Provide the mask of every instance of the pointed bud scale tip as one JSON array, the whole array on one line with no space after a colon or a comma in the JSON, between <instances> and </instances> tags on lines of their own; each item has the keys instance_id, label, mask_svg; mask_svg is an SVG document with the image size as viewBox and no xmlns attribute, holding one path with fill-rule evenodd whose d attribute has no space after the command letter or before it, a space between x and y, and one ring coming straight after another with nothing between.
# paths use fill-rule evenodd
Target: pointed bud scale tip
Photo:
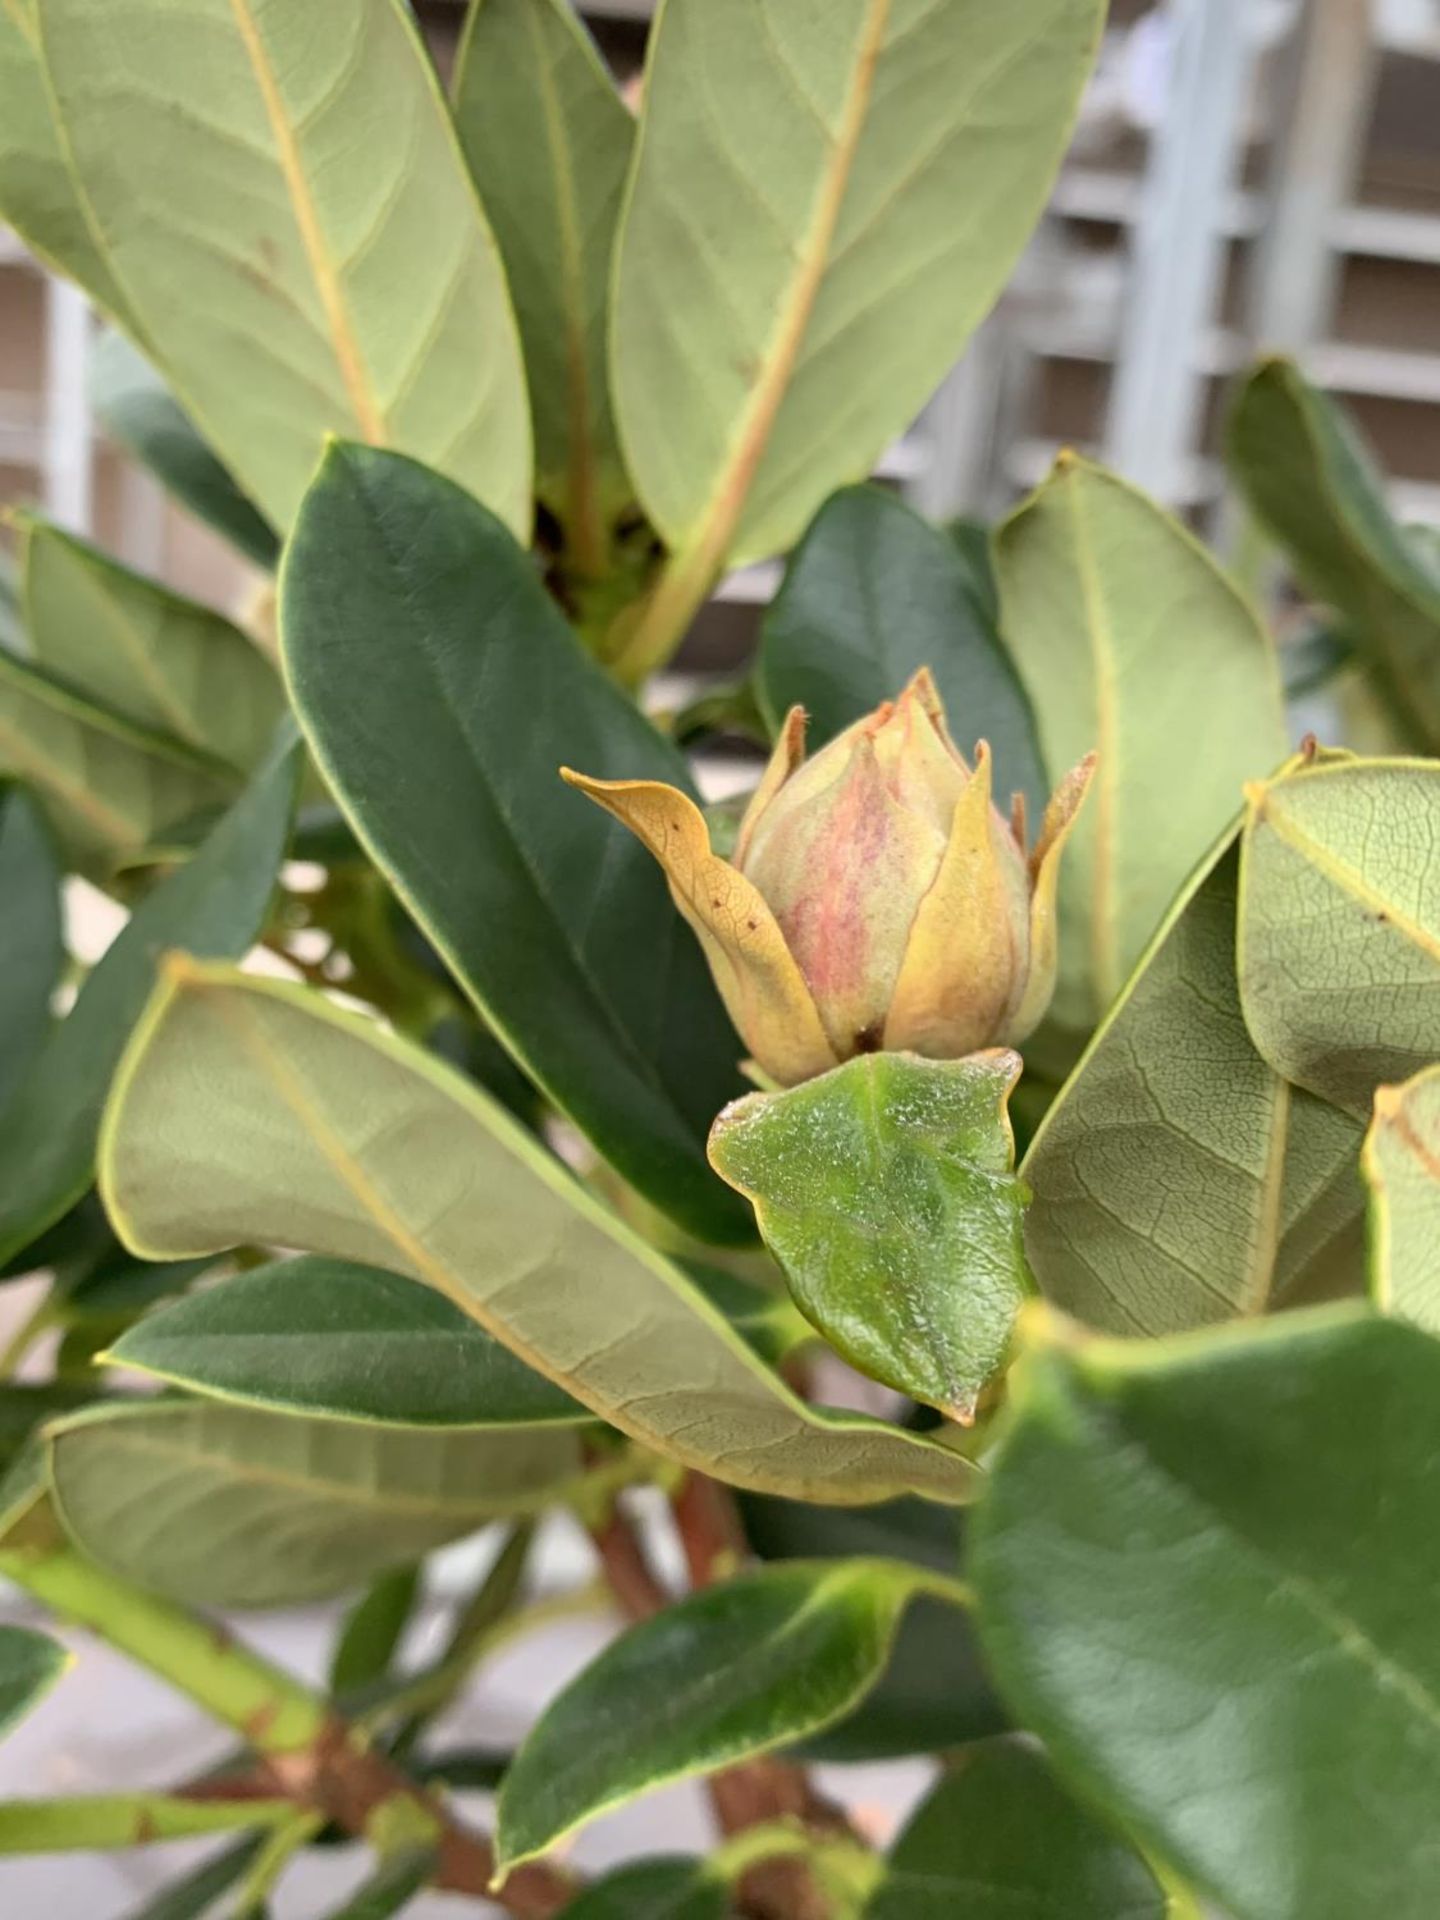
<instances>
[{"instance_id":1,"label":"pointed bud scale tip","mask_svg":"<svg viewBox=\"0 0 1440 1920\"><path fill-rule=\"evenodd\" d=\"M719 857L694 802L660 783L592 779L567 767L560 774L635 833L664 868L676 904L699 936L721 996L761 1075L789 1087L863 1053L910 1050L932 1059L953 1059L1025 1039L1047 1009L1055 979L1055 891L1057 862L1096 763L1091 754L1060 784L1029 855L1023 807L1004 817L992 803L990 746L980 738L972 766L956 748L933 674L921 666L903 688L807 758L804 709L791 708L739 827L730 860Z\"/></svg>"}]
</instances>

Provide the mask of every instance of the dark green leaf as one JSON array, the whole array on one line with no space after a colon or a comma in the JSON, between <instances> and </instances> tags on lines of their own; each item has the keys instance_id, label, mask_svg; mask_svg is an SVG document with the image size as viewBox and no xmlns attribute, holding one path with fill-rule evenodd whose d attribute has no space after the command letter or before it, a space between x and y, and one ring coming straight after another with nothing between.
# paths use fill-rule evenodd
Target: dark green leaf
<instances>
[{"instance_id":1,"label":"dark green leaf","mask_svg":"<svg viewBox=\"0 0 1440 1920\"><path fill-rule=\"evenodd\" d=\"M276 1415L214 1402L133 1402L90 1410L50 1429L50 1472L57 1510L81 1549L124 1578L195 1605L258 1607L298 1604L341 1593L500 1518L533 1511L578 1490L583 1464L574 1432L563 1427L468 1431L380 1428Z\"/></svg>"},{"instance_id":2,"label":"dark green leaf","mask_svg":"<svg viewBox=\"0 0 1440 1920\"><path fill-rule=\"evenodd\" d=\"M79 1409L97 1398L96 1389L53 1382L28 1382L6 1381L0 1384L0 1473L11 1465L32 1435L48 1421Z\"/></svg>"},{"instance_id":3,"label":"dark green leaf","mask_svg":"<svg viewBox=\"0 0 1440 1920\"><path fill-rule=\"evenodd\" d=\"M436 1290L380 1269L321 1257L305 1257L254 1268L146 1318L118 1341L110 1357L117 1363L203 1393L278 1409L381 1424L456 1427L586 1420L590 1415L559 1388L535 1373Z\"/></svg>"},{"instance_id":4,"label":"dark green leaf","mask_svg":"<svg viewBox=\"0 0 1440 1920\"><path fill-rule=\"evenodd\" d=\"M799 1751L805 1758L836 1762L860 1762L942 1750L1006 1730L1010 1720L984 1672L970 1615L936 1598L920 1595L903 1615L887 1669L864 1700L843 1720L801 1743ZM833 1509L756 1495L742 1495L741 1506L747 1540L762 1559L883 1557L911 1562L943 1574L954 1574L960 1562L965 1515L910 1498L863 1509Z\"/></svg>"},{"instance_id":5,"label":"dark green leaf","mask_svg":"<svg viewBox=\"0 0 1440 1920\"><path fill-rule=\"evenodd\" d=\"M1114 1812L1155 1857L1240 1920L1354 1920L1362 1914L1426 1920L1440 1909L1440 1848L1433 1843L1440 1781L1440 1655L1432 1609L1440 1578L1440 1345L1416 1330L1349 1307L1148 1343L1041 1341L1014 1377L1014 1415L970 1535L983 1639L1006 1696L1076 1787Z\"/></svg>"},{"instance_id":6,"label":"dark green leaf","mask_svg":"<svg viewBox=\"0 0 1440 1920\"><path fill-rule=\"evenodd\" d=\"M667 1782L714 1770L794 1741L839 1720L874 1684L886 1667L900 1615L914 1593L943 1585L932 1575L888 1560L781 1564L690 1595L624 1634L558 1695L522 1745L506 1777L498 1802L497 1856L510 1867L539 1853L596 1815Z\"/></svg>"},{"instance_id":7,"label":"dark green leaf","mask_svg":"<svg viewBox=\"0 0 1440 1920\"><path fill-rule=\"evenodd\" d=\"M1317 600L1343 615L1353 641L1381 680L1389 701L1415 721L1429 750L1440 750L1440 580L1386 508L1383 479L1349 419L1286 359L1263 362L1243 387L1229 423L1229 461L1253 511L1286 550L1302 585Z\"/></svg>"},{"instance_id":8,"label":"dark green leaf","mask_svg":"<svg viewBox=\"0 0 1440 1920\"><path fill-rule=\"evenodd\" d=\"M101 1108L121 1053L153 985L157 958L171 946L209 957L244 955L262 927L284 852L301 756L288 727L287 735L193 860L147 897L89 977L69 1016L56 1028L0 1124L0 1259L6 1259L51 1224L81 1196L91 1181Z\"/></svg>"},{"instance_id":9,"label":"dark green leaf","mask_svg":"<svg viewBox=\"0 0 1440 1920\"><path fill-rule=\"evenodd\" d=\"M1235 960L1238 859L1233 832L1187 883L1115 1006L1038 1130L1021 1171L1035 1198L1025 1219L1025 1246L1041 1290L1067 1312L1103 1332L1158 1334L1364 1289L1363 1195L1358 1175L1359 1124L1287 1082L1258 1055L1242 1016Z\"/></svg>"},{"instance_id":10,"label":"dark green leaf","mask_svg":"<svg viewBox=\"0 0 1440 1920\"><path fill-rule=\"evenodd\" d=\"M0 1624L0 1734L4 1733L27 1713L56 1682L72 1660L65 1648L45 1634L17 1626Z\"/></svg>"},{"instance_id":11,"label":"dark green leaf","mask_svg":"<svg viewBox=\"0 0 1440 1920\"><path fill-rule=\"evenodd\" d=\"M798 1346L814 1339L813 1331L781 1287L778 1273L774 1287L693 1260L681 1263L704 1296L723 1314L733 1328L764 1361L776 1367Z\"/></svg>"},{"instance_id":12,"label":"dark green leaf","mask_svg":"<svg viewBox=\"0 0 1440 1920\"><path fill-rule=\"evenodd\" d=\"M657 1857L623 1866L594 1883L563 1909L559 1920L725 1920L732 1910L725 1883L706 1873L704 1861L677 1856Z\"/></svg>"},{"instance_id":13,"label":"dark green leaf","mask_svg":"<svg viewBox=\"0 0 1440 1920\"><path fill-rule=\"evenodd\" d=\"M799 1309L860 1370L967 1423L973 1418L981 1393L1001 1365L1028 1281L1020 1232L1026 1192L1013 1174L1013 1142L1004 1105L1021 1068L1017 1055L1001 1050L944 1063L893 1052L865 1055L784 1093L752 1095L726 1109L711 1134L711 1160L726 1179L753 1201L764 1238L782 1264Z\"/></svg>"},{"instance_id":14,"label":"dark green leaf","mask_svg":"<svg viewBox=\"0 0 1440 1920\"><path fill-rule=\"evenodd\" d=\"M329 1679L329 1692L338 1696L368 1687L386 1676L411 1618L421 1590L420 1570L417 1564L383 1573L347 1614L332 1657Z\"/></svg>"},{"instance_id":15,"label":"dark green leaf","mask_svg":"<svg viewBox=\"0 0 1440 1920\"><path fill-rule=\"evenodd\" d=\"M1238 964L1244 1016L1256 1046L1277 1073L1366 1121L1377 1084L1404 1080L1440 1057L1440 851L1435 832L1440 806L1440 764L1415 760L1363 761L1337 753L1293 760L1272 780L1250 788L1241 870Z\"/></svg>"},{"instance_id":16,"label":"dark green leaf","mask_svg":"<svg viewBox=\"0 0 1440 1920\"><path fill-rule=\"evenodd\" d=\"M791 705L805 706L818 744L898 693L920 666L932 669L957 746L968 756L979 738L991 744L998 792L1023 791L1037 821L1050 793L1028 699L967 561L952 539L923 520L894 495L872 485L842 489L821 508L790 563L784 583L764 621L757 667L759 697L773 732Z\"/></svg>"},{"instance_id":17,"label":"dark green leaf","mask_svg":"<svg viewBox=\"0 0 1440 1920\"><path fill-rule=\"evenodd\" d=\"M176 498L262 568L272 568L280 552L277 535L206 444L161 377L138 350L120 332L108 330L91 351L90 392L95 413L109 438L149 469Z\"/></svg>"},{"instance_id":18,"label":"dark green leaf","mask_svg":"<svg viewBox=\"0 0 1440 1920\"><path fill-rule=\"evenodd\" d=\"M51 998L65 958L60 889L61 875L50 838L36 806L22 789L0 787L0 948L0 1111L9 1102L45 1039L51 1023Z\"/></svg>"},{"instance_id":19,"label":"dark green leaf","mask_svg":"<svg viewBox=\"0 0 1440 1920\"><path fill-rule=\"evenodd\" d=\"M402 1912L411 1897L424 1887L435 1870L435 1855L432 1848L406 1849L383 1861L366 1883L328 1916L330 1920L387 1920Z\"/></svg>"},{"instance_id":20,"label":"dark green leaf","mask_svg":"<svg viewBox=\"0 0 1440 1920\"><path fill-rule=\"evenodd\" d=\"M703 1239L743 1240L750 1230L744 1209L704 1165L703 1136L718 1109L737 1089L738 1046L695 941L675 910L656 862L623 828L558 781L562 761L598 776L657 777L690 790L683 761L579 647L521 549L497 521L451 483L398 456L336 444L305 500L282 574L282 640L292 693L320 765L356 829L432 941L527 1071L644 1193Z\"/></svg>"},{"instance_id":21,"label":"dark green leaf","mask_svg":"<svg viewBox=\"0 0 1440 1920\"><path fill-rule=\"evenodd\" d=\"M960 1755L910 1820L890 1854L883 1881L864 1911L866 1920L1021 1920L1168 1920L1170 1902L1141 1858L1064 1792L1039 1752L1012 1739L979 1745Z\"/></svg>"},{"instance_id":22,"label":"dark green leaf","mask_svg":"<svg viewBox=\"0 0 1440 1920\"><path fill-rule=\"evenodd\" d=\"M261 1833L246 1837L127 1913L123 1920L207 1920L216 1902L232 1887L238 1883L267 1840L268 1835Z\"/></svg>"}]
</instances>

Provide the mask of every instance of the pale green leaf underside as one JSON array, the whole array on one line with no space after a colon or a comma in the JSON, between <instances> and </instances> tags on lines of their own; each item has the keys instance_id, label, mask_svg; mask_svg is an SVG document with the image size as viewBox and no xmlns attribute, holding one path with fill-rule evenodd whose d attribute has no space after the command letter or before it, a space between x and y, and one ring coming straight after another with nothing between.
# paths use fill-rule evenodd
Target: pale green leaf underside
<instances>
[{"instance_id":1,"label":"pale green leaf underside","mask_svg":"<svg viewBox=\"0 0 1440 1920\"><path fill-rule=\"evenodd\" d=\"M621 233L615 293L614 390L623 446L644 505L673 547L731 546L737 561L788 547L835 485L863 477L889 440L912 420L1000 290L1038 215L1063 149L1105 9L1093 0L828 0L824 6L763 0L666 0L655 32L640 141Z\"/></svg>"},{"instance_id":2,"label":"pale green leaf underside","mask_svg":"<svg viewBox=\"0 0 1440 1920\"><path fill-rule=\"evenodd\" d=\"M1415 760L1360 761L1338 756L1290 768L1253 794L1243 842L1239 945L1240 982L1246 1021L1260 1051L1279 1073L1367 1121L1376 1085L1405 1080L1440 1057L1440 790L1440 764Z\"/></svg>"},{"instance_id":3,"label":"pale green leaf underside","mask_svg":"<svg viewBox=\"0 0 1440 1920\"><path fill-rule=\"evenodd\" d=\"M123 313L123 300L96 243L70 173L47 94L39 49L34 0L0 0L0 219L14 228L33 252L77 283L101 308L117 317Z\"/></svg>"},{"instance_id":4,"label":"pale green leaf underside","mask_svg":"<svg viewBox=\"0 0 1440 1920\"><path fill-rule=\"evenodd\" d=\"M686 1278L590 1198L507 1114L436 1061L310 993L221 969L171 965L116 1082L102 1150L104 1192L125 1235L135 1249L216 1249L256 1239L387 1267L438 1287L536 1370L644 1444L735 1484L841 1504L865 1504L907 1490L958 1503L975 1489L971 1466L933 1443L874 1422L812 1412L760 1363Z\"/></svg>"},{"instance_id":5,"label":"pale green leaf underside","mask_svg":"<svg viewBox=\"0 0 1440 1920\"><path fill-rule=\"evenodd\" d=\"M152 844L167 829L191 817L224 805L234 794L240 781L229 769L156 732L141 727L97 705L10 656L0 653L0 766L28 782L43 799L49 817L74 868L102 876Z\"/></svg>"},{"instance_id":6,"label":"pale green leaf underside","mask_svg":"<svg viewBox=\"0 0 1440 1920\"><path fill-rule=\"evenodd\" d=\"M1374 1120L1366 1139L1362 1163L1370 1193L1371 1290L1378 1305L1440 1334L1440 1066L1423 1071L1403 1086L1377 1091Z\"/></svg>"},{"instance_id":7,"label":"pale green leaf underside","mask_svg":"<svg viewBox=\"0 0 1440 1920\"><path fill-rule=\"evenodd\" d=\"M219 454L278 528L288 526L329 432L394 447L446 472L491 506L523 540L529 532L530 441L522 364L502 269L425 53L401 0L307 0L304 6L259 4L259 0L40 0L42 40L74 169L108 263L170 382Z\"/></svg>"},{"instance_id":8,"label":"pale green leaf underside","mask_svg":"<svg viewBox=\"0 0 1440 1920\"><path fill-rule=\"evenodd\" d=\"M81 1550L126 1578L199 1606L295 1605L342 1591L388 1567L412 1561L496 1518L539 1510L584 1472L579 1443L573 1430L554 1427L476 1431L397 1429L270 1414L215 1401L131 1405L85 1413L50 1430L50 1473L57 1510Z\"/></svg>"},{"instance_id":9,"label":"pale green leaf underside","mask_svg":"<svg viewBox=\"0 0 1440 1920\"><path fill-rule=\"evenodd\" d=\"M1235 965L1237 861L1233 832L1183 890L1118 1003L1045 1119L1021 1169L1035 1197L1026 1219L1026 1246L1041 1290L1068 1313L1106 1332L1155 1336L1363 1287L1358 1127L1352 1119L1284 1081L1255 1051L1242 1016Z\"/></svg>"},{"instance_id":10,"label":"pale green leaf underside","mask_svg":"<svg viewBox=\"0 0 1440 1920\"><path fill-rule=\"evenodd\" d=\"M97 549L43 522L29 522L25 530L24 603L31 646L36 662L86 691L87 696L137 725L161 732L244 773L254 768L267 749L285 702L278 676L244 635L219 615L113 563Z\"/></svg>"},{"instance_id":11,"label":"pale green leaf underside","mask_svg":"<svg viewBox=\"0 0 1440 1920\"><path fill-rule=\"evenodd\" d=\"M525 354L534 426L537 494L566 527L580 559L598 561L611 523L633 494L620 456L609 397L607 361L609 279L621 195L634 141L634 121L567 0L474 0L457 64L453 103L457 132L504 258Z\"/></svg>"},{"instance_id":12,"label":"pale green leaf underside","mask_svg":"<svg viewBox=\"0 0 1440 1920\"><path fill-rule=\"evenodd\" d=\"M1106 1011L1184 879L1239 807L1242 782L1271 772L1287 746L1278 677L1271 645L1253 613L1212 559L1180 525L1115 476L1069 457L998 532L996 552L1004 632L1028 689L1052 775L1093 750L1100 756L1091 794L1067 844L1060 880L1060 971L1052 1015L1066 1029L1084 1033Z\"/></svg>"}]
</instances>

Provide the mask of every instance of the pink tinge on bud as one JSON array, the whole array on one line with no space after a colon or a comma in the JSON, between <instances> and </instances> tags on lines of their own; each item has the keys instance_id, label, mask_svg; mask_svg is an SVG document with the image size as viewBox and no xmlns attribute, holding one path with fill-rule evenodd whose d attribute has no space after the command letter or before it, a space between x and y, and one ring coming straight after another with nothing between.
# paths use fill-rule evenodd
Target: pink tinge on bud
<instances>
[{"instance_id":1,"label":"pink tinge on bud","mask_svg":"<svg viewBox=\"0 0 1440 1920\"><path fill-rule=\"evenodd\" d=\"M982 741L973 770L953 745L933 679L923 668L899 696L845 730L811 759L804 758L805 714L793 708L740 828L732 864L712 853L702 815L688 798L659 783L594 781L567 771L564 775L638 834L664 867L676 904L698 934L732 1018L762 1071L782 1085L794 1084L866 1050L903 1049L946 1059L1025 1038L1047 1008L1055 979L1055 893L1060 852L1089 782L1093 756L1068 776L1047 811L1039 842L1027 861L1021 807L1008 822L992 805L990 756Z\"/></svg>"}]
</instances>

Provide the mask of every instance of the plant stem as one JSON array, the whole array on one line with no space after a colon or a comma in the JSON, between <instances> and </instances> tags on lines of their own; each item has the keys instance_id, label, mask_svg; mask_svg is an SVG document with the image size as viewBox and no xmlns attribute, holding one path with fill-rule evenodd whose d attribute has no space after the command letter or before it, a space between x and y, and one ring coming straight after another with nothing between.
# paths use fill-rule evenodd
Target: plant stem
<instances>
[{"instance_id":1,"label":"plant stem","mask_svg":"<svg viewBox=\"0 0 1440 1920\"><path fill-rule=\"evenodd\" d=\"M0 1552L0 1572L62 1616L81 1624L195 1700L215 1718L239 1731L265 1759L265 1784L306 1812L322 1815L362 1840L398 1823L433 1834L437 1855L435 1886L487 1898L495 1864L490 1841L457 1822L440 1799L413 1781L369 1745L368 1737L297 1682L217 1629L108 1575L66 1546L47 1543ZM541 1863L512 1873L497 1903L519 1920L550 1920L573 1898L577 1887L568 1877Z\"/></svg>"},{"instance_id":2,"label":"plant stem","mask_svg":"<svg viewBox=\"0 0 1440 1920\"><path fill-rule=\"evenodd\" d=\"M283 1798L220 1800L154 1792L66 1797L45 1800L11 1799L0 1805L0 1855L85 1850L114 1850L235 1830L285 1826L295 1817L294 1803Z\"/></svg>"},{"instance_id":3,"label":"plant stem","mask_svg":"<svg viewBox=\"0 0 1440 1920\"><path fill-rule=\"evenodd\" d=\"M652 1568L642 1542L631 1518L617 1499L604 1520L591 1527L590 1534L607 1582L624 1613L633 1621L646 1619L671 1604L674 1597L666 1588Z\"/></svg>"},{"instance_id":4,"label":"plant stem","mask_svg":"<svg viewBox=\"0 0 1440 1920\"><path fill-rule=\"evenodd\" d=\"M678 648L714 586L720 567L720 559L707 548L674 554L631 620L626 620L608 664L612 673L625 685L636 688L668 662Z\"/></svg>"},{"instance_id":5,"label":"plant stem","mask_svg":"<svg viewBox=\"0 0 1440 1920\"><path fill-rule=\"evenodd\" d=\"M323 1816L307 1810L297 1810L291 1806L288 1820L270 1836L248 1868L240 1884L233 1908L234 1920L262 1920L271 1894L292 1858L311 1840L324 1824Z\"/></svg>"}]
</instances>

